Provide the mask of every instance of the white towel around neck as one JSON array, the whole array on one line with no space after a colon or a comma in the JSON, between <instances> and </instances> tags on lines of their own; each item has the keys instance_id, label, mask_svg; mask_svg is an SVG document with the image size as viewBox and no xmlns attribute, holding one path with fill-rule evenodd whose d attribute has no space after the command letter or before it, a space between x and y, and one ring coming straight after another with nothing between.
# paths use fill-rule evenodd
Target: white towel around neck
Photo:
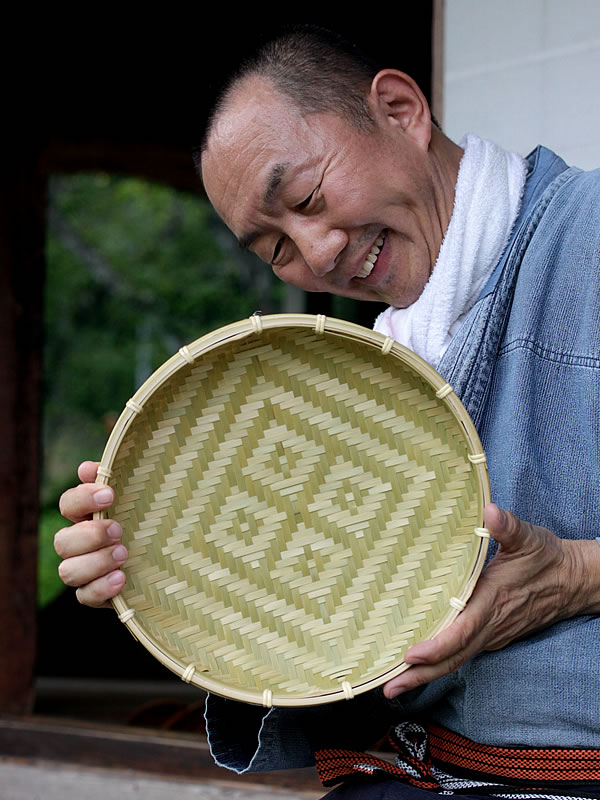
<instances>
[{"instance_id":1,"label":"white towel around neck","mask_svg":"<svg viewBox=\"0 0 600 800\"><path fill-rule=\"evenodd\" d=\"M528 166L523 158L473 134L467 134L459 145L465 150L459 168L452 216L432 273L419 298L408 308L390 307L377 317L374 328L411 349L436 367L463 319L473 306L504 251L519 211Z\"/></svg>"}]
</instances>

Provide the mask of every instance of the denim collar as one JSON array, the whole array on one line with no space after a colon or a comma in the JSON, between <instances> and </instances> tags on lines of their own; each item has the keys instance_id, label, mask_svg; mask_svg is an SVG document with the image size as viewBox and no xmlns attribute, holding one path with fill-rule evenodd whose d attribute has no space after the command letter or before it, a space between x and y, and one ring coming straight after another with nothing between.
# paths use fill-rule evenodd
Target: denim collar
<instances>
[{"instance_id":1,"label":"denim collar","mask_svg":"<svg viewBox=\"0 0 600 800\"><path fill-rule=\"evenodd\" d=\"M513 231L503 255L478 298L481 299L492 292L511 252L516 236L532 207L539 200L549 183L559 174L567 169L567 164L558 156L546 147L538 146L526 158L528 169L525 188L523 194L520 211L514 224Z\"/></svg>"},{"instance_id":2,"label":"denim collar","mask_svg":"<svg viewBox=\"0 0 600 800\"><path fill-rule=\"evenodd\" d=\"M481 420L489 387L489 382L498 350L510 311L515 282L518 275L520 263L539 220L555 192L574 169L569 169L563 160L546 148L538 147L527 158L529 169L521 209L508 245L495 270L475 305L452 340L437 368L439 373L452 385L477 428Z\"/></svg>"}]
</instances>

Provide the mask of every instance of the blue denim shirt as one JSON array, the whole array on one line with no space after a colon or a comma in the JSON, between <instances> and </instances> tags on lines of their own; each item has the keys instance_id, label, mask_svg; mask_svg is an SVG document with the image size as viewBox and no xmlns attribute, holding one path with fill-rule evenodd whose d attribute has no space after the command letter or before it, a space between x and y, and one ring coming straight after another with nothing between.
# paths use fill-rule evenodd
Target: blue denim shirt
<instances>
[{"instance_id":1,"label":"blue denim shirt","mask_svg":"<svg viewBox=\"0 0 600 800\"><path fill-rule=\"evenodd\" d=\"M570 167L544 147L529 156L529 172L521 211L509 244L485 290L449 346L437 370L453 385L476 425L487 456L493 500L525 520L548 527L561 538L590 539L600 535L600 170L588 173ZM499 745L546 745L600 747L600 670L598 666L600 616L582 616L561 622L499 651L478 654L455 673L389 702L379 689L351 700L314 708L265 710L212 696L208 698L206 715L210 746L217 762L239 772L306 766L312 763L314 750L324 747L363 749L373 743L391 724L412 715L433 720L478 742Z\"/></svg>"}]
</instances>

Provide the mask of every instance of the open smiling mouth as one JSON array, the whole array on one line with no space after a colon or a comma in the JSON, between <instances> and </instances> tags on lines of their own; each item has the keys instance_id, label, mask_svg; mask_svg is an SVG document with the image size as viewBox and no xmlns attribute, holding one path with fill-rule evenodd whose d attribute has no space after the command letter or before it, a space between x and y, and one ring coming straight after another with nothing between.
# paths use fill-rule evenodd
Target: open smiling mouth
<instances>
[{"instance_id":1,"label":"open smiling mouth","mask_svg":"<svg viewBox=\"0 0 600 800\"><path fill-rule=\"evenodd\" d=\"M359 273L354 277L361 278L365 278L369 276L374 268L379 254L383 246L385 239L385 232L382 232L375 242L372 248L366 257L366 259Z\"/></svg>"}]
</instances>

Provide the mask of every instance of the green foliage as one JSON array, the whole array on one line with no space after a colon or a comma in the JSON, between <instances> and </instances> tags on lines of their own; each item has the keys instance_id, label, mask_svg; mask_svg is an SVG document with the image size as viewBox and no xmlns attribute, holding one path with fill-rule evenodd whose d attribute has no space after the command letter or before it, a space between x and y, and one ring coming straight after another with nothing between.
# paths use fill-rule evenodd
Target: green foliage
<instances>
[{"instance_id":1,"label":"green foliage","mask_svg":"<svg viewBox=\"0 0 600 800\"><path fill-rule=\"evenodd\" d=\"M54 550L53 543L55 533L62 527L68 524L61 516L57 509L46 509L41 513L39 533L38 574L38 606L43 607L54 599L62 590L64 586L58 577L57 569L60 560Z\"/></svg>"},{"instance_id":2,"label":"green foliage","mask_svg":"<svg viewBox=\"0 0 600 800\"><path fill-rule=\"evenodd\" d=\"M280 289L268 269L237 247L204 198L136 179L95 174L54 177L51 183L48 216L46 314L43 507L55 510L59 493L76 482L76 466L82 459L99 459L110 427L128 399L148 375L179 348L211 330L247 316L257 309L279 311ZM43 602L52 596L58 586L50 534L63 524L48 511L43 515L40 560L40 597Z\"/></svg>"}]
</instances>

